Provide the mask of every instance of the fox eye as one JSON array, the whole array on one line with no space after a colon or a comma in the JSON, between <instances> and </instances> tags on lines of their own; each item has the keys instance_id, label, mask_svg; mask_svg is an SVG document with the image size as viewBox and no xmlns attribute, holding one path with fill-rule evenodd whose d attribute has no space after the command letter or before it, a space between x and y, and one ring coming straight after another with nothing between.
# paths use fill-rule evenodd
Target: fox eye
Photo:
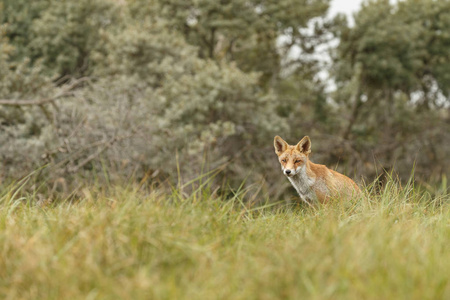
<instances>
[{"instance_id":1,"label":"fox eye","mask_svg":"<svg viewBox=\"0 0 450 300\"><path fill-rule=\"evenodd\" d=\"M295 160L295 164L300 163L302 161L300 160Z\"/></svg>"},{"instance_id":2,"label":"fox eye","mask_svg":"<svg viewBox=\"0 0 450 300\"><path fill-rule=\"evenodd\" d=\"M283 159L282 162L286 163L288 161L285 159Z\"/></svg>"}]
</instances>

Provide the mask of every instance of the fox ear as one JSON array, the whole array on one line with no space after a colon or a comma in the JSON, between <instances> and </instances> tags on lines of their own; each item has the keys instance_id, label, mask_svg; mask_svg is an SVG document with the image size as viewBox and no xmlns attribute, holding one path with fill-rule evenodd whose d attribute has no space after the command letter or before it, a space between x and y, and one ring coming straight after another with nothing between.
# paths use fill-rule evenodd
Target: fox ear
<instances>
[{"instance_id":1,"label":"fox ear","mask_svg":"<svg viewBox=\"0 0 450 300\"><path fill-rule=\"evenodd\" d=\"M284 141L281 137L277 136L274 139L274 143L275 151L277 155L281 155L287 148L288 146L287 142Z\"/></svg>"},{"instance_id":2,"label":"fox ear","mask_svg":"<svg viewBox=\"0 0 450 300\"><path fill-rule=\"evenodd\" d=\"M311 153L311 142L309 136L306 136L301 139L301 140L296 146L296 150L297 150L307 155L310 153Z\"/></svg>"}]
</instances>

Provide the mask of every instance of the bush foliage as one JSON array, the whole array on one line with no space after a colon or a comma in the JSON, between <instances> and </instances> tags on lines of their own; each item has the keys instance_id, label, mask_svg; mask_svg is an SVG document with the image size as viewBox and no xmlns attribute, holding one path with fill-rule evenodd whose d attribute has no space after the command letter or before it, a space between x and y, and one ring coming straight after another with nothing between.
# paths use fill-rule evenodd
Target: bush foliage
<instances>
[{"instance_id":1,"label":"bush foliage","mask_svg":"<svg viewBox=\"0 0 450 300\"><path fill-rule=\"evenodd\" d=\"M103 168L118 176L150 176L156 180L174 178L180 166L187 180L200 172L226 164L225 174L232 184L248 177L250 182L266 178L272 183L267 189L272 194L282 193L287 184L282 185L272 147L272 137L277 133L293 143L305 135L311 136L313 143L313 159L354 175L372 177L378 173L377 165L387 169L396 168L402 178L407 178L414 163L417 177L423 180L440 177L448 172L450 162L448 96L449 57L447 53L450 39L450 1L403 1L395 5L383 0L366 2L355 16L355 26L349 26L342 15L331 20L327 15L329 0L302 1L215 1L113 0L66 1L44 0L2 0L0 4L0 157L2 177L18 177L48 163L51 179L79 175L91 177ZM332 62L324 67L323 55L330 55ZM326 47L337 37L341 43L336 47ZM318 74L327 69L331 78L325 79ZM330 81L337 88L329 90Z\"/></svg>"}]
</instances>

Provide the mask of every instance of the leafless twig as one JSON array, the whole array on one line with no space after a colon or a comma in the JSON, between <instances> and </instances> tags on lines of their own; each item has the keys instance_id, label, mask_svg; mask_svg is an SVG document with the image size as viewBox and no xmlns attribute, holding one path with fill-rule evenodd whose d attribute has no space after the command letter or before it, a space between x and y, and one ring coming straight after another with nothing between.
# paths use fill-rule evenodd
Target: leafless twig
<instances>
[{"instance_id":1,"label":"leafless twig","mask_svg":"<svg viewBox=\"0 0 450 300\"><path fill-rule=\"evenodd\" d=\"M101 146L93 153L84 159L76 165L69 168L68 171L71 173L76 173L77 171L96 158L109 148L115 144L116 142L128 139L132 137L136 132L137 131L133 131L132 133L122 136L115 136L112 138L99 144L98 142L96 145Z\"/></svg>"},{"instance_id":2,"label":"leafless twig","mask_svg":"<svg viewBox=\"0 0 450 300\"><path fill-rule=\"evenodd\" d=\"M56 100L64 97L71 96L75 93L71 91L82 83L87 81L91 79L87 77L83 77L76 80L72 83L64 88L62 92L59 93L52 97L34 100L9 99L0 99L0 105L13 106L26 106L41 105L49 103L53 103Z\"/></svg>"}]
</instances>

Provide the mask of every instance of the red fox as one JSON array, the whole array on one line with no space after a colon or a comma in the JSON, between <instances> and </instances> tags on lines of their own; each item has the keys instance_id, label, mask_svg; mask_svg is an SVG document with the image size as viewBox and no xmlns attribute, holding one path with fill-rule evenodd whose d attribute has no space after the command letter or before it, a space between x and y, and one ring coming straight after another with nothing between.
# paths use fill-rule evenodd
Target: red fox
<instances>
[{"instance_id":1,"label":"red fox","mask_svg":"<svg viewBox=\"0 0 450 300\"><path fill-rule=\"evenodd\" d=\"M311 142L308 136L303 137L298 144L294 146L290 145L280 137L276 135L274 142L275 151L278 156L283 172L297 191L301 199L310 204L317 202L324 203L331 197L340 197L338 198L350 197L353 195L359 195L360 191L355 182L346 176L328 168L324 165L314 164L308 159L311 152Z\"/></svg>"}]
</instances>

